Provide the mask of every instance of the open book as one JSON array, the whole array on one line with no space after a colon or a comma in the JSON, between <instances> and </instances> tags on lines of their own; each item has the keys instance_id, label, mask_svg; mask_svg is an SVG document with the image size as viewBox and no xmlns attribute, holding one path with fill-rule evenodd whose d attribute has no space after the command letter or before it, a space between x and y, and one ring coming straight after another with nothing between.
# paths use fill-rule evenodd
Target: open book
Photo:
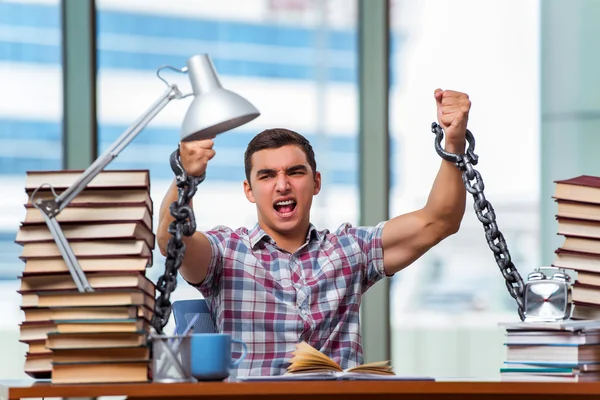
<instances>
[{"instance_id":1,"label":"open book","mask_svg":"<svg viewBox=\"0 0 600 400\"><path fill-rule=\"evenodd\" d=\"M290 360L290 364L287 369L287 374L312 373L337 372L340 373L361 373L383 375L395 375L388 361L375 362L364 364L344 370L333 360L303 341L303 342L296 344L296 350L292 353L293 357Z\"/></svg>"},{"instance_id":2,"label":"open book","mask_svg":"<svg viewBox=\"0 0 600 400\"><path fill-rule=\"evenodd\" d=\"M434 379L430 377L414 376L399 376L394 373L388 361L376 362L364 364L344 370L341 366L331 359L305 342L297 344L286 373L278 376L239 376L235 379L239 381L297 381L320 380L404 380L408 381L423 380L433 381Z\"/></svg>"}]
</instances>

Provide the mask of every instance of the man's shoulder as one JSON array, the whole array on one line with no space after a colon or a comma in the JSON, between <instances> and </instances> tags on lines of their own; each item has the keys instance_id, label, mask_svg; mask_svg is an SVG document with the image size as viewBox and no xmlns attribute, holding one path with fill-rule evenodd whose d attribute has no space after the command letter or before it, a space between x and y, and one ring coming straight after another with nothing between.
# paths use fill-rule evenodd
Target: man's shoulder
<instances>
[{"instance_id":1,"label":"man's shoulder","mask_svg":"<svg viewBox=\"0 0 600 400\"><path fill-rule=\"evenodd\" d=\"M337 229L330 234L328 230L320 231L319 234L323 233L327 235L334 236L352 236L358 233L363 232L373 232L380 231L383 227L387 221L383 221L375 225L358 225L356 226L349 222L345 222L339 225Z\"/></svg>"},{"instance_id":2,"label":"man's shoulder","mask_svg":"<svg viewBox=\"0 0 600 400\"><path fill-rule=\"evenodd\" d=\"M229 239L247 239L249 236L251 231L245 227L239 227L234 229L230 227L223 225L218 225L208 230L202 231L206 236L218 237L220 240Z\"/></svg>"},{"instance_id":3,"label":"man's shoulder","mask_svg":"<svg viewBox=\"0 0 600 400\"><path fill-rule=\"evenodd\" d=\"M326 242L335 243L339 242L345 238L351 239L354 233L355 227L349 222L343 222L334 229L327 229L317 230L315 227L315 232L317 237Z\"/></svg>"},{"instance_id":4,"label":"man's shoulder","mask_svg":"<svg viewBox=\"0 0 600 400\"><path fill-rule=\"evenodd\" d=\"M217 225L204 232L221 232L234 233L243 235L244 234L248 234L250 230L246 227L231 228L231 227L224 225Z\"/></svg>"}]
</instances>

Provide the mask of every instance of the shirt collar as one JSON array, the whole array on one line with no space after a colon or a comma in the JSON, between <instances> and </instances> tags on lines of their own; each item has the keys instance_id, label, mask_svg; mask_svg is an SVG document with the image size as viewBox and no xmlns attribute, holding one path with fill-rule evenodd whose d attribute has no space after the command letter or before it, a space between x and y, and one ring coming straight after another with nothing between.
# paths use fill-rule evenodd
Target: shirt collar
<instances>
[{"instance_id":1,"label":"shirt collar","mask_svg":"<svg viewBox=\"0 0 600 400\"><path fill-rule=\"evenodd\" d=\"M260 227L258 223L252 228L249 234L249 239L252 249L254 249L258 243L262 241L263 239L268 241L273 244L275 243L271 237ZM309 224L309 229L306 238L307 243L313 240L320 240L320 235L313 223Z\"/></svg>"}]
</instances>

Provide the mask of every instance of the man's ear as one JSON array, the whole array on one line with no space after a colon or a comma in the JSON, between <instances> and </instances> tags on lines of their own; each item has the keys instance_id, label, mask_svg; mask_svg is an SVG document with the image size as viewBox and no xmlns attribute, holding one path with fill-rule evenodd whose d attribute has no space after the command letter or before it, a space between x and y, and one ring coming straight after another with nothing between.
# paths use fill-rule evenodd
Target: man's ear
<instances>
[{"instance_id":1,"label":"man's ear","mask_svg":"<svg viewBox=\"0 0 600 400\"><path fill-rule=\"evenodd\" d=\"M321 187L321 183L322 181L320 172L317 171L314 178L314 188L313 195L317 195L320 191Z\"/></svg>"},{"instance_id":2,"label":"man's ear","mask_svg":"<svg viewBox=\"0 0 600 400\"><path fill-rule=\"evenodd\" d=\"M248 180L244 180L243 184L244 190L246 197L251 203L255 203L255 200L252 189Z\"/></svg>"}]
</instances>

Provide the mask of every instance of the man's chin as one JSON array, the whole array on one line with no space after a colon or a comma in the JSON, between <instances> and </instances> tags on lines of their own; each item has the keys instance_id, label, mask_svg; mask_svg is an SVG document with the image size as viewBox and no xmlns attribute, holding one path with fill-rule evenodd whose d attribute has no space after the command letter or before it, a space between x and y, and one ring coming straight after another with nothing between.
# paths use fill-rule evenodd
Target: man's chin
<instances>
[{"instance_id":1,"label":"man's chin","mask_svg":"<svg viewBox=\"0 0 600 400\"><path fill-rule=\"evenodd\" d=\"M295 215L291 218L275 218L273 222L273 227L279 232L283 234L287 234L296 232L297 230L301 228L302 222L301 224L302 219L297 215Z\"/></svg>"},{"instance_id":2,"label":"man's chin","mask_svg":"<svg viewBox=\"0 0 600 400\"><path fill-rule=\"evenodd\" d=\"M299 227L300 225L299 221L295 220L290 220L286 221L275 221L274 226L274 227L278 232L285 233L292 233L296 231Z\"/></svg>"}]
</instances>

